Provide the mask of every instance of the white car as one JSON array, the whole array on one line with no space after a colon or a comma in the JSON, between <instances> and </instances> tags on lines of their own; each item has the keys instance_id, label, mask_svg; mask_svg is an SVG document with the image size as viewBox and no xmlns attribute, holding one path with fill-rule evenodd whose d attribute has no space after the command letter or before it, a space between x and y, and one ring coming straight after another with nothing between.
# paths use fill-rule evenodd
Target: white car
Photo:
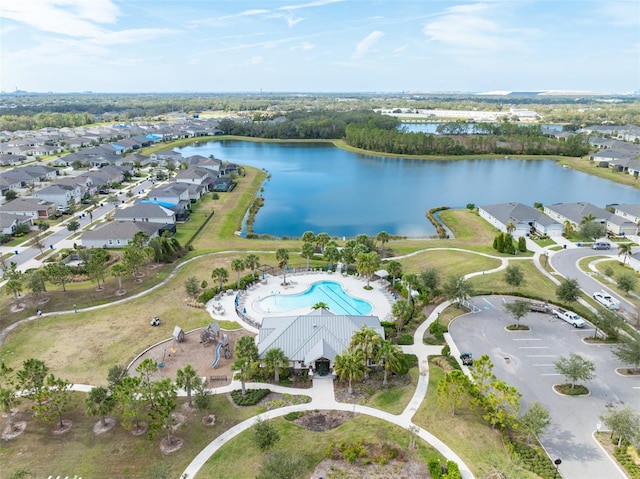
<instances>
[{"instance_id":1,"label":"white car","mask_svg":"<svg viewBox=\"0 0 640 479\"><path fill-rule=\"evenodd\" d=\"M620 310L620 305L619 301L607 293L603 291L599 292L593 293L593 298L607 308L613 310Z\"/></svg>"}]
</instances>

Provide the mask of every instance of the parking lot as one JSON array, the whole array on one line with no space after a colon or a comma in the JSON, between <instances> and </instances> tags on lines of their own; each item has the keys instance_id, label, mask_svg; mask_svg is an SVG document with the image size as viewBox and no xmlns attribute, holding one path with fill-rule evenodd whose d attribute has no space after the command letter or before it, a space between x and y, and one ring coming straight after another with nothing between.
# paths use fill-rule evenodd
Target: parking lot
<instances>
[{"instance_id":1,"label":"parking lot","mask_svg":"<svg viewBox=\"0 0 640 479\"><path fill-rule=\"evenodd\" d=\"M450 333L459 350L472 352L475 358L487 353L494 364L494 375L517 388L523 395L521 402L521 413L534 401L539 401L549 409L553 422L549 430L541 440L551 457L562 459L561 471L564 478L624 478L624 474L613 464L592 437L592 433L599 427L600 417L609 407L627 404L640 406L640 379L636 377L624 377L615 372L616 368L623 366L611 353L612 346L586 343L582 339L594 335L594 329L588 324L584 329L577 329L550 314L530 312L520 323L530 326L531 330L514 332L504 329L515 321L504 309L504 303L516 299L499 296L475 297L472 301L481 311L463 316L450 323ZM572 351L593 361L596 366L596 378L585 384L590 390L590 396L566 397L554 392L552 385L566 382L565 378L555 371L554 363L562 356L566 356Z\"/></svg>"}]
</instances>

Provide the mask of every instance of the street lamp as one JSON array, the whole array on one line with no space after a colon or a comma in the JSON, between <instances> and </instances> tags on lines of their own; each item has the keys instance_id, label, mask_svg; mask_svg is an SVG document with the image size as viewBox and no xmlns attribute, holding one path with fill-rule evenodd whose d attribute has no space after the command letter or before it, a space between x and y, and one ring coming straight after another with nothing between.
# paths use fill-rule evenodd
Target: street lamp
<instances>
[{"instance_id":1,"label":"street lamp","mask_svg":"<svg viewBox=\"0 0 640 479\"><path fill-rule=\"evenodd\" d=\"M554 460L554 464L556 468L555 472L554 473L554 479L555 479L558 477L559 471L558 469L560 464L562 463L562 459L558 458Z\"/></svg>"}]
</instances>

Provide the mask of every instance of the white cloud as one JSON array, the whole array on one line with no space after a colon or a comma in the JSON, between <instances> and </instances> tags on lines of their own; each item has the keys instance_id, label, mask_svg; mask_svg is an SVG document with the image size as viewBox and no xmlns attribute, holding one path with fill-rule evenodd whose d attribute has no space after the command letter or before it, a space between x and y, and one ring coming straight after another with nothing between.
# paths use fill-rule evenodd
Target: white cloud
<instances>
[{"instance_id":1,"label":"white cloud","mask_svg":"<svg viewBox=\"0 0 640 479\"><path fill-rule=\"evenodd\" d=\"M290 49L294 51L299 50L306 51L311 50L315 48L315 46L313 43L305 41L298 45L290 47L292 48Z\"/></svg>"},{"instance_id":2,"label":"white cloud","mask_svg":"<svg viewBox=\"0 0 640 479\"><path fill-rule=\"evenodd\" d=\"M393 54L397 54L406 51L409 45L407 44L405 44L393 50Z\"/></svg>"},{"instance_id":3,"label":"white cloud","mask_svg":"<svg viewBox=\"0 0 640 479\"><path fill-rule=\"evenodd\" d=\"M264 60L262 56L253 56L242 63L242 65L246 66L257 65L263 63L263 59Z\"/></svg>"},{"instance_id":4,"label":"white cloud","mask_svg":"<svg viewBox=\"0 0 640 479\"><path fill-rule=\"evenodd\" d=\"M383 32L379 31L373 31L357 44L353 56L355 58L360 58L364 56L370 49L384 34Z\"/></svg>"},{"instance_id":5,"label":"white cloud","mask_svg":"<svg viewBox=\"0 0 640 479\"><path fill-rule=\"evenodd\" d=\"M313 7L317 7L341 2L345 0L320 0L314 1L304 4L294 5L288 5L280 7L279 6L279 10L293 10Z\"/></svg>"},{"instance_id":6,"label":"white cloud","mask_svg":"<svg viewBox=\"0 0 640 479\"><path fill-rule=\"evenodd\" d=\"M635 26L640 28L640 5L635 1L628 1L626 2L604 2L596 10L600 17L604 17L605 21L610 21L613 25L622 26Z\"/></svg>"},{"instance_id":7,"label":"white cloud","mask_svg":"<svg viewBox=\"0 0 640 479\"><path fill-rule=\"evenodd\" d=\"M116 22L119 12L117 6L110 0L30 0L26 1L2 2L0 6L0 18L9 19L26 25L40 31L75 37L92 37L104 31L98 24L112 24Z\"/></svg>"},{"instance_id":8,"label":"white cloud","mask_svg":"<svg viewBox=\"0 0 640 479\"><path fill-rule=\"evenodd\" d=\"M488 4L473 4L456 6L448 8L445 14L424 26L423 31L427 37L434 41L440 42L456 49L483 50L496 50L503 49L510 40L503 34L508 30L489 18L493 15Z\"/></svg>"},{"instance_id":9,"label":"white cloud","mask_svg":"<svg viewBox=\"0 0 640 479\"><path fill-rule=\"evenodd\" d=\"M304 19L304 17L299 17L295 18L292 16L288 16L286 17L287 23L290 28L303 21Z\"/></svg>"}]
</instances>

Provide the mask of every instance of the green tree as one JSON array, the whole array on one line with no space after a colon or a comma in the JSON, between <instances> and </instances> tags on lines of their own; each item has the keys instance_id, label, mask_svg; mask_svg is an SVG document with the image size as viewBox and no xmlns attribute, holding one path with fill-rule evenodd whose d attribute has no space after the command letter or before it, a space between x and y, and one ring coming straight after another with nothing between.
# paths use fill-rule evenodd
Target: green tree
<instances>
[{"instance_id":1,"label":"green tree","mask_svg":"<svg viewBox=\"0 0 640 479\"><path fill-rule=\"evenodd\" d=\"M212 394L211 390L207 386L206 381L202 380L198 380L195 385L194 390L194 403L197 409L201 411L207 411L211 409L212 401Z\"/></svg>"},{"instance_id":2,"label":"green tree","mask_svg":"<svg viewBox=\"0 0 640 479\"><path fill-rule=\"evenodd\" d=\"M519 325L520 320L530 311L530 302L526 300L515 300L514 302L505 304L505 310L513 317L516 322L516 325Z\"/></svg>"},{"instance_id":3,"label":"green tree","mask_svg":"<svg viewBox=\"0 0 640 479\"><path fill-rule=\"evenodd\" d=\"M363 324L359 330L355 331L351 338L350 349L361 351L364 357L366 366L365 371L365 379L369 378L369 372L368 368L371 362L376 355L382 341L380 334Z\"/></svg>"},{"instance_id":4,"label":"green tree","mask_svg":"<svg viewBox=\"0 0 640 479\"><path fill-rule=\"evenodd\" d=\"M640 365L640 335L636 334L629 336L624 336L621 338L621 342L612 352L621 362L634 365L634 374L638 374Z\"/></svg>"},{"instance_id":5,"label":"green tree","mask_svg":"<svg viewBox=\"0 0 640 479\"><path fill-rule=\"evenodd\" d=\"M123 291L122 286L122 277L128 273L128 269L125 265L121 263L116 263L111 269L111 275L116 278L117 278L118 282L118 291Z\"/></svg>"},{"instance_id":6,"label":"green tree","mask_svg":"<svg viewBox=\"0 0 640 479\"><path fill-rule=\"evenodd\" d=\"M309 270L310 262L311 257L313 257L315 250L313 244L309 242L304 242L302 246L302 248L301 255L306 258L306 266L307 270Z\"/></svg>"},{"instance_id":7,"label":"green tree","mask_svg":"<svg viewBox=\"0 0 640 479\"><path fill-rule=\"evenodd\" d=\"M507 285L511 286L512 291L524 284L524 273L522 269L519 265L514 264L508 266L505 270L504 280Z\"/></svg>"},{"instance_id":8,"label":"green tree","mask_svg":"<svg viewBox=\"0 0 640 479\"><path fill-rule=\"evenodd\" d=\"M277 385L280 379L279 376L281 370L289 364L289 360L282 349L276 347L268 350L265 355L264 361L267 371L274 374L274 380Z\"/></svg>"},{"instance_id":9,"label":"green tree","mask_svg":"<svg viewBox=\"0 0 640 479\"><path fill-rule=\"evenodd\" d=\"M568 357L562 357L554 363L555 370L566 378L573 388L578 381L587 381L593 379L595 376L595 364L590 360L576 353L570 353Z\"/></svg>"},{"instance_id":10,"label":"green tree","mask_svg":"<svg viewBox=\"0 0 640 479\"><path fill-rule=\"evenodd\" d=\"M492 371L494 366L488 355L484 354L479 358L474 360L473 366L470 367L470 374L478 391L482 396L488 393L491 387L491 384L496 378Z\"/></svg>"},{"instance_id":11,"label":"green tree","mask_svg":"<svg viewBox=\"0 0 640 479\"><path fill-rule=\"evenodd\" d=\"M91 416L100 416L101 422L103 426L106 426L106 416L112 412L115 406L115 402L110 390L105 387L97 386L90 390L85 399L86 412Z\"/></svg>"},{"instance_id":12,"label":"green tree","mask_svg":"<svg viewBox=\"0 0 640 479\"><path fill-rule=\"evenodd\" d=\"M305 243L314 243L315 241L315 236L313 232L311 231L305 231L301 237L301 240Z\"/></svg>"},{"instance_id":13,"label":"green tree","mask_svg":"<svg viewBox=\"0 0 640 479\"><path fill-rule=\"evenodd\" d=\"M492 382L490 391L483 399L485 410L484 418L491 424L492 428L498 427L502 429L512 426L517 423L518 412L520 407L519 399L523 396L515 387L509 385L505 382L500 380L494 379Z\"/></svg>"},{"instance_id":14,"label":"green tree","mask_svg":"<svg viewBox=\"0 0 640 479\"><path fill-rule=\"evenodd\" d=\"M247 268L251 270L252 276L255 280L255 273L256 269L260 266L260 258L255 254L250 253L246 256L244 261Z\"/></svg>"},{"instance_id":15,"label":"green tree","mask_svg":"<svg viewBox=\"0 0 640 479\"><path fill-rule=\"evenodd\" d=\"M168 445L173 445L172 431L176 421L172 415L177 406L177 389L169 377L152 383L152 393L153 397L152 406L149 412L150 423L149 426L149 438L152 438L156 431L163 429L167 430L167 441Z\"/></svg>"},{"instance_id":16,"label":"green tree","mask_svg":"<svg viewBox=\"0 0 640 479\"><path fill-rule=\"evenodd\" d=\"M127 370L125 366L119 365L113 365L109 370L107 376L107 380L109 389L112 393L117 386L121 384L123 380L127 375Z\"/></svg>"},{"instance_id":17,"label":"green tree","mask_svg":"<svg viewBox=\"0 0 640 479\"><path fill-rule=\"evenodd\" d=\"M218 282L218 288L221 293L223 290L223 285L228 279L228 272L225 268L219 267L213 269L212 274L212 279L217 280Z\"/></svg>"},{"instance_id":18,"label":"green tree","mask_svg":"<svg viewBox=\"0 0 640 479\"><path fill-rule=\"evenodd\" d=\"M392 309L391 311L392 315L395 319L396 331L399 333L402 329L411 319L414 309L409 301L403 299L399 299L392 304Z\"/></svg>"},{"instance_id":19,"label":"green tree","mask_svg":"<svg viewBox=\"0 0 640 479\"><path fill-rule=\"evenodd\" d=\"M323 232L321 232L315 237L315 241L317 246L321 252L325 249L324 248L331 238L330 237L327 233Z\"/></svg>"},{"instance_id":20,"label":"green tree","mask_svg":"<svg viewBox=\"0 0 640 479\"><path fill-rule=\"evenodd\" d=\"M141 421L144 417L147 404L146 396L143 387L141 376L127 376L122 378L121 383L116 386L114 390L114 396L117 408L122 418L122 424L125 429L130 430L134 428L139 429L141 426Z\"/></svg>"},{"instance_id":21,"label":"green tree","mask_svg":"<svg viewBox=\"0 0 640 479\"><path fill-rule=\"evenodd\" d=\"M190 276L184 283L185 291L190 297L195 299L199 296L200 292L199 282L195 276Z\"/></svg>"},{"instance_id":22,"label":"green tree","mask_svg":"<svg viewBox=\"0 0 640 479\"><path fill-rule=\"evenodd\" d=\"M375 357L376 363L382 363L384 372L383 381L383 387L388 385L388 372L398 373L402 370L404 353L389 340L382 340L376 350Z\"/></svg>"},{"instance_id":23,"label":"green tree","mask_svg":"<svg viewBox=\"0 0 640 479\"><path fill-rule=\"evenodd\" d=\"M15 422L13 414L13 409L18 403L18 399L16 391L17 385L17 379L12 368L8 368L3 360L0 364L0 406L7 417L8 425L11 431L15 430Z\"/></svg>"},{"instance_id":24,"label":"green tree","mask_svg":"<svg viewBox=\"0 0 640 479\"><path fill-rule=\"evenodd\" d=\"M561 281L560 285L556 288L556 295L558 299L565 302L570 303L577 301L581 294L580 286L577 280L572 278L568 278Z\"/></svg>"},{"instance_id":25,"label":"green tree","mask_svg":"<svg viewBox=\"0 0 640 479\"><path fill-rule=\"evenodd\" d=\"M634 290L637 284L637 279L635 275L631 273L623 273L618 275L616 279L617 285L621 290L625 292L626 295L629 295L630 291Z\"/></svg>"},{"instance_id":26,"label":"green tree","mask_svg":"<svg viewBox=\"0 0 640 479\"><path fill-rule=\"evenodd\" d=\"M153 389L153 376L158 370L158 363L154 360L150 358L146 358L136 367L136 371L140 376L141 380L140 385L141 395L152 407L154 406Z\"/></svg>"},{"instance_id":27,"label":"green tree","mask_svg":"<svg viewBox=\"0 0 640 479\"><path fill-rule=\"evenodd\" d=\"M462 302L468 300L473 293L473 286L462 276L450 276L447 281L443 286L443 292L447 300L455 302L457 307L459 308Z\"/></svg>"},{"instance_id":28,"label":"green tree","mask_svg":"<svg viewBox=\"0 0 640 479\"><path fill-rule=\"evenodd\" d=\"M618 437L617 447L620 447L624 439L631 444L636 443L640 438L640 415L632 406L625 406L618 409L614 408L609 410L604 414L599 417L611 431L611 440L616 434Z\"/></svg>"},{"instance_id":29,"label":"green tree","mask_svg":"<svg viewBox=\"0 0 640 479\"><path fill-rule=\"evenodd\" d=\"M335 267L341 257L340 251L338 249L335 245L327 245L323 252L323 258Z\"/></svg>"},{"instance_id":30,"label":"green tree","mask_svg":"<svg viewBox=\"0 0 640 479\"><path fill-rule=\"evenodd\" d=\"M440 275L439 271L435 268L429 268L422 271L419 276L423 288L431 294L434 294L438 290L440 283Z\"/></svg>"},{"instance_id":31,"label":"green tree","mask_svg":"<svg viewBox=\"0 0 640 479\"><path fill-rule=\"evenodd\" d=\"M289 263L289 253L287 249L283 248L278 248L275 255L279 266L283 273L283 285L286 285L286 269Z\"/></svg>"},{"instance_id":32,"label":"green tree","mask_svg":"<svg viewBox=\"0 0 640 479\"><path fill-rule=\"evenodd\" d=\"M578 228L577 232L580 239L586 241L595 240L605 235L605 227L603 224L596 222L588 222L586 223L581 223Z\"/></svg>"},{"instance_id":33,"label":"green tree","mask_svg":"<svg viewBox=\"0 0 640 479\"><path fill-rule=\"evenodd\" d=\"M367 288L370 288L370 278L380 266L380 256L374 251L370 251L372 252L358 254L356 267L359 273L367 277Z\"/></svg>"},{"instance_id":34,"label":"green tree","mask_svg":"<svg viewBox=\"0 0 640 479\"><path fill-rule=\"evenodd\" d=\"M348 393L353 395L352 381L362 379L364 376L366 366L364 356L361 350L357 350L353 351L347 348L342 355L336 355L334 361L334 373L342 380L348 380Z\"/></svg>"},{"instance_id":35,"label":"green tree","mask_svg":"<svg viewBox=\"0 0 640 479\"><path fill-rule=\"evenodd\" d=\"M467 376L461 370L454 370L447 374L439 381L437 389L437 397L438 403L451 409L451 414L455 415L457 409L463 406L465 402L469 402L471 396L472 386Z\"/></svg>"},{"instance_id":36,"label":"green tree","mask_svg":"<svg viewBox=\"0 0 640 479\"><path fill-rule=\"evenodd\" d=\"M514 221L508 221L508 222L505 227L507 233L511 235L516 229L516 225L512 222Z\"/></svg>"},{"instance_id":37,"label":"green tree","mask_svg":"<svg viewBox=\"0 0 640 479\"><path fill-rule=\"evenodd\" d=\"M385 258L387 252L385 246L390 240L390 235L385 231L380 231L376 236L376 242L380 243L381 247L380 246L381 254L382 258Z\"/></svg>"},{"instance_id":38,"label":"green tree","mask_svg":"<svg viewBox=\"0 0 640 479\"><path fill-rule=\"evenodd\" d=\"M45 246L41 234L37 234L31 239L30 243L30 247L31 246L38 249L41 253L43 253Z\"/></svg>"},{"instance_id":39,"label":"green tree","mask_svg":"<svg viewBox=\"0 0 640 479\"><path fill-rule=\"evenodd\" d=\"M45 383L45 387L42 391L44 401L35 405L35 416L40 418L47 422L57 420L59 428L65 428L64 423L62 418L63 414L70 409L70 390L71 384L67 381L50 374L46 379Z\"/></svg>"},{"instance_id":40,"label":"green tree","mask_svg":"<svg viewBox=\"0 0 640 479\"><path fill-rule=\"evenodd\" d=\"M77 231L80 227L80 223L76 220L72 220L67 223L67 230L71 232L73 232Z\"/></svg>"},{"instance_id":41,"label":"green tree","mask_svg":"<svg viewBox=\"0 0 640 479\"><path fill-rule=\"evenodd\" d=\"M49 370L48 366L42 361L34 358L31 358L24 361L21 370L17 371L16 375L18 383L21 389L25 391L23 395L39 404L44 401L44 397L45 383Z\"/></svg>"},{"instance_id":42,"label":"green tree","mask_svg":"<svg viewBox=\"0 0 640 479\"><path fill-rule=\"evenodd\" d=\"M10 189L6 191L5 191L4 195L7 202L14 200L19 196L17 192L14 190Z\"/></svg>"},{"instance_id":43,"label":"green tree","mask_svg":"<svg viewBox=\"0 0 640 479\"><path fill-rule=\"evenodd\" d=\"M280 440L280 436L276 427L270 422L260 417L257 417L253 429L254 434L253 439L254 444L263 452L270 449Z\"/></svg>"},{"instance_id":44,"label":"green tree","mask_svg":"<svg viewBox=\"0 0 640 479\"><path fill-rule=\"evenodd\" d=\"M392 284L395 289L395 284L396 280L401 278L403 273L402 269L402 265L399 261L392 260L387 263L386 268L388 272L392 279Z\"/></svg>"},{"instance_id":45,"label":"green tree","mask_svg":"<svg viewBox=\"0 0 640 479\"><path fill-rule=\"evenodd\" d=\"M235 271L237 274L237 289L240 289L240 274L245 268L245 264L242 258L236 258L231 261L231 269Z\"/></svg>"},{"instance_id":46,"label":"green tree","mask_svg":"<svg viewBox=\"0 0 640 479\"><path fill-rule=\"evenodd\" d=\"M231 369L238 372L238 375L241 381L242 395L246 396L246 388L245 381L249 378L258 359L258 349L253 337L249 336L243 336L237 341L234 352L236 359L231 366Z\"/></svg>"},{"instance_id":47,"label":"green tree","mask_svg":"<svg viewBox=\"0 0 640 479\"><path fill-rule=\"evenodd\" d=\"M124 249L122 256L122 263L128 272L132 274L134 278L139 276L140 268L145 264L146 254L144 250L144 245L140 246L137 241L131 240Z\"/></svg>"},{"instance_id":48,"label":"green tree","mask_svg":"<svg viewBox=\"0 0 640 479\"><path fill-rule=\"evenodd\" d=\"M527 433L527 442L529 443L532 437L539 438L547 430L551 423L551 418L548 409L539 402L535 401L531 405L521 417L519 423Z\"/></svg>"},{"instance_id":49,"label":"green tree","mask_svg":"<svg viewBox=\"0 0 640 479\"><path fill-rule=\"evenodd\" d=\"M633 247L632 243L622 243L618 245L618 256L623 256L623 264L625 264L628 258L632 253L632 247Z\"/></svg>"},{"instance_id":50,"label":"green tree","mask_svg":"<svg viewBox=\"0 0 640 479\"><path fill-rule=\"evenodd\" d=\"M200 379L196 370L189 363L182 369L178 369L176 373L176 385L180 388L185 390L187 394L187 398L189 407L193 407L192 400L192 391L195 385Z\"/></svg>"},{"instance_id":51,"label":"green tree","mask_svg":"<svg viewBox=\"0 0 640 479\"><path fill-rule=\"evenodd\" d=\"M92 253L90 258L86 265L86 269L87 273L91 279L97 283L98 289L102 289L100 282L104 283L107 267L108 255L102 250L97 250Z\"/></svg>"},{"instance_id":52,"label":"green tree","mask_svg":"<svg viewBox=\"0 0 640 479\"><path fill-rule=\"evenodd\" d=\"M569 220L565 220L564 223L564 233L565 237L569 237L574 230L574 226L572 222Z\"/></svg>"},{"instance_id":53,"label":"green tree","mask_svg":"<svg viewBox=\"0 0 640 479\"><path fill-rule=\"evenodd\" d=\"M49 281L53 284L61 284L63 292L67 291L66 290L66 284L71 278L73 274L72 270L69 266L64 263L61 262L49 263L45 266L45 273Z\"/></svg>"}]
</instances>

